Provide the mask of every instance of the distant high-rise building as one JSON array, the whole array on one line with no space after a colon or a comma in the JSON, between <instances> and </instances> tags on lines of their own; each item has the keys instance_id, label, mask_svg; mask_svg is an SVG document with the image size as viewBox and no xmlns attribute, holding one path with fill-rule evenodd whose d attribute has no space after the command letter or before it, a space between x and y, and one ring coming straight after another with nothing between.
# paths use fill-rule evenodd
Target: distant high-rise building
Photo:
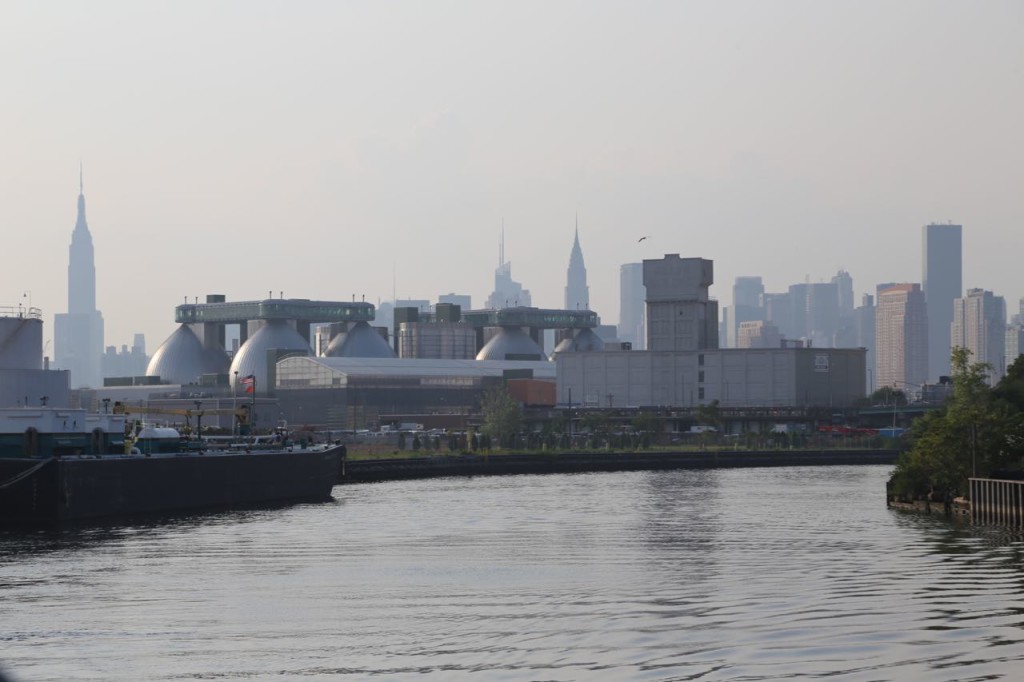
<instances>
[{"instance_id":1,"label":"distant high-rise building","mask_svg":"<svg viewBox=\"0 0 1024 682\"><path fill-rule=\"evenodd\" d=\"M130 350L126 343L121 346L120 351L114 346L107 346L102 359L102 374L104 379L111 377L132 377L145 375L150 358L146 355L144 335L136 332L133 339L133 343Z\"/></svg>"},{"instance_id":2,"label":"distant high-rise building","mask_svg":"<svg viewBox=\"0 0 1024 682\"><path fill-rule=\"evenodd\" d=\"M782 344L782 337L775 325L761 320L755 321L745 321L740 323L738 331L737 348L743 349L760 348L779 348Z\"/></svg>"},{"instance_id":3,"label":"distant high-rise building","mask_svg":"<svg viewBox=\"0 0 1024 682\"><path fill-rule=\"evenodd\" d=\"M495 285L494 290L487 300L486 307L490 309L498 309L522 306L531 306L532 302L529 290L524 289L522 285L511 278L511 262L505 261L504 250L504 227L502 229L499 247L499 265L495 272Z\"/></svg>"},{"instance_id":4,"label":"distant high-rise building","mask_svg":"<svg viewBox=\"0 0 1024 682\"><path fill-rule=\"evenodd\" d=\"M803 334L797 334L793 326L792 300L790 294L786 293L765 293L762 297L765 321L774 324L783 336L792 339L800 338Z\"/></svg>"},{"instance_id":5,"label":"distant high-rise building","mask_svg":"<svg viewBox=\"0 0 1024 682\"><path fill-rule=\"evenodd\" d=\"M589 310L589 288L587 284L587 275L582 252L580 245L577 226L567 272L567 284L565 288L565 310Z\"/></svg>"},{"instance_id":6,"label":"distant high-rise building","mask_svg":"<svg viewBox=\"0 0 1024 682\"><path fill-rule=\"evenodd\" d=\"M928 367L928 376L932 381L950 373L950 325L953 319L953 301L963 295L962 272L962 226L951 224L930 224L923 227L923 288L927 304L929 352Z\"/></svg>"},{"instance_id":7,"label":"distant high-rise building","mask_svg":"<svg viewBox=\"0 0 1024 682\"><path fill-rule=\"evenodd\" d=\"M784 333L788 338L799 339L808 339L808 321L807 316L809 283L789 285L788 291L790 306L791 319L788 326L790 331Z\"/></svg>"},{"instance_id":8,"label":"distant high-rise building","mask_svg":"<svg viewBox=\"0 0 1024 682\"><path fill-rule=\"evenodd\" d=\"M54 336L55 362L58 368L70 370L71 388L102 386L102 360L104 353L104 325L102 315L96 308L96 280L93 243L86 220L84 192L80 175L80 193L78 199L77 217L69 250L68 283L68 313L55 315Z\"/></svg>"},{"instance_id":9,"label":"distant high-rise building","mask_svg":"<svg viewBox=\"0 0 1024 682\"><path fill-rule=\"evenodd\" d=\"M854 310L854 320L855 338L854 347L864 347L867 351L865 361L869 373L867 385L869 393L874 391L875 387L872 375L875 367L875 341L876 316L874 297L869 294L863 294L862 304Z\"/></svg>"},{"instance_id":10,"label":"distant high-rise building","mask_svg":"<svg viewBox=\"0 0 1024 682\"><path fill-rule=\"evenodd\" d=\"M835 336L839 328L840 313L838 283L834 280L827 283L822 282L806 284L806 330L805 337L811 342L814 347L833 347Z\"/></svg>"},{"instance_id":11,"label":"distant high-rise building","mask_svg":"<svg viewBox=\"0 0 1024 682\"><path fill-rule=\"evenodd\" d=\"M971 352L970 362L988 363L991 367L989 375L989 383L994 386L1005 373L1006 363L1006 308L1004 298L979 288L968 289L966 296L954 299L950 346L965 348Z\"/></svg>"},{"instance_id":12,"label":"distant high-rise building","mask_svg":"<svg viewBox=\"0 0 1024 682\"><path fill-rule=\"evenodd\" d=\"M830 281L835 285L837 298L838 313L841 320L852 315L855 308L854 300L853 281L851 275L844 270L840 270Z\"/></svg>"},{"instance_id":13,"label":"distant high-rise building","mask_svg":"<svg viewBox=\"0 0 1024 682\"><path fill-rule=\"evenodd\" d=\"M733 287L733 305L726 308L723 312L723 319L724 337L720 332L720 341L725 347L732 348L738 347L738 329L743 322L764 320L764 311L762 304L765 291L761 276L742 276L735 279Z\"/></svg>"},{"instance_id":14,"label":"distant high-rise building","mask_svg":"<svg viewBox=\"0 0 1024 682\"><path fill-rule=\"evenodd\" d=\"M647 320L647 351L688 351L718 348L718 302L709 298L708 288L713 282L713 261L700 258L682 258L677 254L667 254L661 260L643 260L643 277L646 294Z\"/></svg>"},{"instance_id":15,"label":"distant high-rise building","mask_svg":"<svg viewBox=\"0 0 1024 682\"><path fill-rule=\"evenodd\" d=\"M643 278L643 263L627 263L620 266L620 314L618 330L618 338L624 342L629 342L634 350L642 350L646 348L645 316L645 304L646 296Z\"/></svg>"},{"instance_id":16,"label":"distant high-rise building","mask_svg":"<svg viewBox=\"0 0 1024 682\"><path fill-rule=\"evenodd\" d=\"M463 295L452 293L441 295L438 298L438 303L445 303L457 305L460 307L461 311L468 311L472 309L470 295Z\"/></svg>"},{"instance_id":17,"label":"distant high-rise building","mask_svg":"<svg viewBox=\"0 0 1024 682\"><path fill-rule=\"evenodd\" d=\"M1006 332L1005 351L1005 362L1007 369L1017 360L1020 355L1024 354L1024 324L1017 324L1009 325Z\"/></svg>"},{"instance_id":18,"label":"distant high-rise building","mask_svg":"<svg viewBox=\"0 0 1024 682\"><path fill-rule=\"evenodd\" d=\"M1006 332L1005 363L1008 370L1017 358L1024 353L1024 298L1021 298L1019 304L1019 312L1012 316Z\"/></svg>"},{"instance_id":19,"label":"distant high-rise building","mask_svg":"<svg viewBox=\"0 0 1024 682\"><path fill-rule=\"evenodd\" d=\"M924 384L928 378L928 320L924 294L918 283L893 284L879 292L876 308L875 341L876 387L892 386L901 390L914 389Z\"/></svg>"}]
</instances>

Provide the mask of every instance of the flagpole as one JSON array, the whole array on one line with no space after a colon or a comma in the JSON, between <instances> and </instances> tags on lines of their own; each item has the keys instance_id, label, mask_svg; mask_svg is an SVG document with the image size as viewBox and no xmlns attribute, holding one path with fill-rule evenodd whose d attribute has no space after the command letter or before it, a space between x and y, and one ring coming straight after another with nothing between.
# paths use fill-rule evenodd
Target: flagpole
<instances>
[{"instance_id":1,"label":"flagpole","mask_svg":"<svg viewBox=\"0 0 1024 682\"><path fill-rule=\"evenodd\" d=\"M250 375L252 379L251 389L252 387L251 416L250 415L251 423L251 430L253 431L253 435L255 436L256 420L256 395L257 381L255 375Z\"/></svg>"}]
</instances>

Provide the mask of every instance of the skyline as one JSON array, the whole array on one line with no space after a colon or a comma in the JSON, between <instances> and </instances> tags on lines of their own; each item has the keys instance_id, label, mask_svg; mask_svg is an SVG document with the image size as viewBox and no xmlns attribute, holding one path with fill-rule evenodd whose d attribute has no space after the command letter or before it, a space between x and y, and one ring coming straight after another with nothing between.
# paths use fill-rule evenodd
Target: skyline
<instances>
[{"instance_id":1,"label":"skyline","mask_svg":"<svg viewBox=\"0 0 1024 682\"><path fill-rule=\"evenodd\" d=\"M174 330L173 306L215 292L237 301L262 298L268 290L296 298L381 301L465 292L479 308L492 287L496 246L504 218L506 258L538 307L561 307L577 211L593 308L607 325L619 323L619 265L672 253L715 261L714 295L725 307L737 276L761 276L769 293L803 281L826 281L841 268L852 274L856 301L881 281L922 282L921 227L947 221L963 225L964 287L989 289L1013 305L1024 293L1015 271L1024 236L1022 151L1024 8L1014 3L841 3L681 4L651 4L641 13L624 5L560 4L552 7L526 4L338 7L227 3L210 7L137 8L128 3L40 8L27 3L4 7L0 24L0 57L26 68L5 74L11 106L1 112L0 167L0 222L26 255L5 267L3 282L8 306L28 297L46 315L45 339L53 338L53 315L67 309L66 249L72 234L80 159L96 252L97 304L107 322L106 344L121 346L140 330L153 350Z\"/></svg>"}]
</instances>

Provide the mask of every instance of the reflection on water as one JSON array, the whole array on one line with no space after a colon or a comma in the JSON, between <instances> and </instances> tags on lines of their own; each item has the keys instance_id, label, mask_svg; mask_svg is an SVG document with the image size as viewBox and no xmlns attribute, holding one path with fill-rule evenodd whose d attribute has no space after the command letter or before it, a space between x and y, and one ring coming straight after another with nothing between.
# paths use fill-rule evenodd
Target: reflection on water
<instances>
[{"instance_id":1,"label":"reflection on water","mask_svg":"<svg viewBox=\"0 0 1024 682\"><path fill-rule=\"evenodd\" d=\"M938 519L890 512L884 505L885 467L660 472L431 480L336 488L337 503L164 519L156 523L45 533L0 535L0 656L17 680L110 679L288 679L321 676L357 679L642 680L761 680L826 676L854 680L901 679L951 680L1011 678L1024 657L1023 538L1007 531L958 527Z\"/></svg>"}]
</instances>

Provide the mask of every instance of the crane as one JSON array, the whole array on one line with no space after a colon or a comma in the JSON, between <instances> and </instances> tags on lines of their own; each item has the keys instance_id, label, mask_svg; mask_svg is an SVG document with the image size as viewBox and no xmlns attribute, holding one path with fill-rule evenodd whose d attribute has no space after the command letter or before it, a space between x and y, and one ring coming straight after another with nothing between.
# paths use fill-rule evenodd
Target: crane
<instances>
[{"instance_id":1,"label":"crane","mask_svg":"<svg viewBox=\"0 0 1024 682\"><path fill-rule=\"evenodd\" d=\"M236 408L182 408L156 407L129 405L120 401L115 401L112 410L114 414L136 415L151 414L176 415L185 417L186 422L190 427L191 417L196 416L198 425L204 415L233 415L239 427L245 427L249 425L250 417L250 405L244 404Z\"/></svg>"}]
</instances>

